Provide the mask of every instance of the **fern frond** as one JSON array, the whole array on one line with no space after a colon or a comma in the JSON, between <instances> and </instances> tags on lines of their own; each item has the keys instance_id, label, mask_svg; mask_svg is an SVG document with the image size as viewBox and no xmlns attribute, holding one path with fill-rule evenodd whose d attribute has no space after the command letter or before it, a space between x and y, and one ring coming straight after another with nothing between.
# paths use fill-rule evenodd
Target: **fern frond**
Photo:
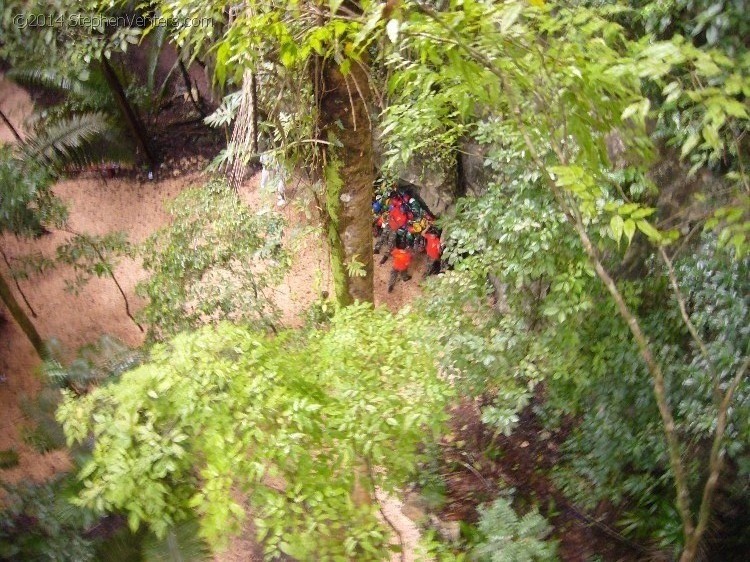
<instances>
[{"instance_id":1,"label":"fern frond","mask_svg":"<svg viewBox=\"0 0 750 562\"><path fill-rule=\"evenodd\" d=\"M82 84L80 80L73 78L55 68L24 68L22 67L9 69L5 76L20 85L40 87L46 89L75 94L80 94L83 90Z\"/></svg>"},{"instance_id":2,"label":"fern frond","mask_svg":"<svg viewBox=\"0 0 750 562\"><path fill-rule=\"evenodd\" d=\"M103 113L87 113L72 116L47 125L45 129L39 127L34 135L27 139L23 149L29 158L39 161L56 169L60 169L69 163L86 164L91 162L91 158L86 153L87 149L93 150L92 142L106 133L111 126L109 121Z\"/></svg>"}]
</instances>

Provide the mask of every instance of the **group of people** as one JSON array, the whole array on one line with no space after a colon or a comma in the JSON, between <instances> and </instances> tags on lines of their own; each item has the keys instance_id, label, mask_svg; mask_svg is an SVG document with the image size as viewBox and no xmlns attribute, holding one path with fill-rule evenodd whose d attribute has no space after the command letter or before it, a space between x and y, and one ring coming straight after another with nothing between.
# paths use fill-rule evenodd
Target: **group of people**
<instances>
[{"instance_id":1,"label":"group of people","mask_svg":"<svg viewBox=\"0 0 750 562\"><path fill-rule=\"evenodd\" d=\"M388 194L376 197L373 203L375 244L374 253L378 254L385 249L380 263L384 264L391 256L393 261L387 292L392 292L398 279L405 281L410 280L409 268L415 253L425 252L427 256L427 265L424 277L440 272L442 250L440 240L440 232L434 225L435 217L416 199L406 192L395 189Z\"/></svg>"}]
</instances>

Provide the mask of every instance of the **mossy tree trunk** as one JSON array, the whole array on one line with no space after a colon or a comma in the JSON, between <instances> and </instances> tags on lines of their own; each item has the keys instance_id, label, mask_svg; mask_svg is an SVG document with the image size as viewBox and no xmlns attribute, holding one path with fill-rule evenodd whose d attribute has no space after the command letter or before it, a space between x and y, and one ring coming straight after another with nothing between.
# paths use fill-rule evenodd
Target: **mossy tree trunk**
<instances>
[{"instance_id":1,"label":"mossy tree trunk","mask_svg":"<svg viewBox=\"0 0 750 562\"><path fill-rule=\"evenodd\" d=\"M345 75L333 60L320 60L321 78L319 101L321 139L328 141L335 139L336 146L328 146L326 150L326 204L329 221L328 232L336 300L344 306L357 300L373 302L373 264L371 210L374 176L372 133L369 117L370 93L366 71L363 66L353 62L349 72ZM347 265L355 261L361 263L364 275L349 277Z\"/></svg>"},{"instance_id":2,"label":"mossy tree trunk","mask_svg":"<svg viewBox=\"0 0 750 562\"><path fill-rule=\"evenodd\" d=\"M10 287L0 272L0 298L23 331L33 346L40 358L46 359L48 355L46 347L42 339L31 320L20 305L13 294Z\"/></svg>"}]
</instances>

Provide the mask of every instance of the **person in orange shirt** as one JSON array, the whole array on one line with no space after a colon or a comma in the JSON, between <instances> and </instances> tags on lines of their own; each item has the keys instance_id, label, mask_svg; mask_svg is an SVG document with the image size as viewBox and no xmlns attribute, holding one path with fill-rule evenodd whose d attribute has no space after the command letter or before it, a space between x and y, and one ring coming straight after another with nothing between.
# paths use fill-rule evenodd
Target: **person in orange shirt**
<instances>
[{"instance_id":1,"label":"person in orange shirt","mask_svg":"<svg viewBox=\"0 0 750 562\"><path fill-rule=\"evenodd\" d=\"M391 251L391 255L393 258L393 264L388 285L388 293L392 292L399 276L399 274L404 282L408 281L412 278L408 273L408 269L412 259L412 254L406 247L405 239L399 238L396 243L396 247Z\"/></svg>"},{"instance_id":2,"label":"person in orange shirt","mask_svg":"<svg viewBox=\"0 0 750 562\"><path fill-rule=\"evenodd\" d=\"M405 228L408 222L408 217L406 213L403 209L403 202L400 196L392 196L387 219L388 229L384 229L384 233L379 240L375 247L374 254L378 254L383 245L386 245L389 250L393 248L399 231ZM387 251L379 263L383 264L388 260L389 254Z\"/></svg>"},{"instance_id":3,"label":"person in orange shirt","mask_svg":"<svg viewBox=\"0 0 750 562\"><path fill-rule=\"evenodd\" d=\"M424 279L430 275L439 273L441 269L441 260L442 250L440 240L440 234L435 227L431 226L423 233L426 244L425 250L428 258L426 272L425 270Z\"/></svg>"},{"instance_id":4,"label":"person in orange shirt","mask_svg":"<svg viewBox=\"0 0 750 562\"><path fill-rule=\"evenodd\" d=\"M398 204L393 206L393 208L389 209L389 225L391 230L395 231L406 226L408 222L408 217L406 212L404 211L402 202Z\"/></svg>"}]
</instances>

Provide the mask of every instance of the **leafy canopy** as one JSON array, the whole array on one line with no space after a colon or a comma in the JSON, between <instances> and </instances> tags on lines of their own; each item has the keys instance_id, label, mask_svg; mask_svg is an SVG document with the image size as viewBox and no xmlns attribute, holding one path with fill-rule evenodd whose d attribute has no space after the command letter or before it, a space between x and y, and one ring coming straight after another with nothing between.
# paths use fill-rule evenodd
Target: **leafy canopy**
<instances>
[{"instance_id":1,"label":"leafy canopy","mask_svg":"<svg viewBox=\"0 0 750 562\"><path fill-rule=\"evenodd\" d=\"M174 523L198 514L203 535L214 545L221 545L232 532L237 532L246 513L240 495L244 493L255 517L256 528L269 556L283 552L302 560L375 560L385 556L386 535L371 505L356 505L351 496L356 485L371 491L376 485L388 490L403 484L417 462L418 446L440 426L447 387L436 372L432 350L420 335L428 332L424 323L405 313L397 316L365 305L354 305L338 312L327 331L300 332L288 331L273 336L224 323L181 335L153 349L150 362L124 375L118 383L103 387L80 399L68 393L58 415L71 443L95 437L92 459L79 474L86 482L79 501L100 511L124 510L133 529L145 522L160 536Z\"/></svg>"},{"instance_id":2,"label":"leafy canopy","mask_svg":"<svg viewBox=\"0 0 750 562\"><path fill-rule=\"evenodd\" d=\"M723 414L736 412L714 404L716 395L730 397L743 372L746 330L734 344L732 323L706 337L712 356L714 336L722 352L700 362L685 327L716 308L708 300L688 301L687 322L671 299L665 271L654 264L654 245L667 245L688 233L673 256L696 243L689 238L703 226L720 231L717 244L729 246L741 269L746 249L748 185L745 169L748 116L746 51L720 50L713 35L706 44L677 35L661 41L650 35L633 39L628 23L630 9L608 2L556 3L451 2L439 9L408 1L385 27L394 46L384 59L390 72L391 103L383 115L387 167L396 171L420 150L456 152L456 139L468 137L484 146L496 183L485 197L461 204L455 221L447 222L448 256L458 270L438 284L432 314L445 324L446 357L475 389L502 399L484 417L504 431L515 423L506 406L523 407L523 384L543 378L554 394L570 400L557 402L556 416L586 404L591 421L580 434L585 470L593 457L613 460L602 473L620 475L632 470L632 459L651 473L626 489L648 513L668 511L667 488L674 480L682 528L663 526L659 533L678 545L680 532L687 545L685 560L692 560L707 523L715 481L721 471L721 458L740 442L734 420L728 424L724 443ZM654 199L646 174L658 140L686 159L685 176L712 170L719 180L706 186L701 203L671 216ZM490 292L484 276L497 277L509 312L488 310ZM705 261L718 260L713 280L733 278L721 252L712 245ZM625 258L640 262L644 283L624 283ZM597 408L590 408L594 372L601 398ZM637 393L640 418L635 423L629 410ZM624 487L620 478L609 497L620 501ZM609 292L590 278L589 260ZM685 8L686 2L660 3L665 10ZM591 498L591 483L605 478L592 478L580 487ZM492 377L481 376L484 365L497 366ZM713 391L706 368L717 371ZM645 125L656 116L656 136ZM633 439L618 429L624 425L637 436ZM648 501L656 487L659 505ZM702 445L714 438L710 455ZM652 376L653 396L649 396L648 375ZM639 347L629 341L628 326ZM703 13L704 23L717 14ZM485 227L475 229L466 218Z\"/></svg>"}]
</instances>

